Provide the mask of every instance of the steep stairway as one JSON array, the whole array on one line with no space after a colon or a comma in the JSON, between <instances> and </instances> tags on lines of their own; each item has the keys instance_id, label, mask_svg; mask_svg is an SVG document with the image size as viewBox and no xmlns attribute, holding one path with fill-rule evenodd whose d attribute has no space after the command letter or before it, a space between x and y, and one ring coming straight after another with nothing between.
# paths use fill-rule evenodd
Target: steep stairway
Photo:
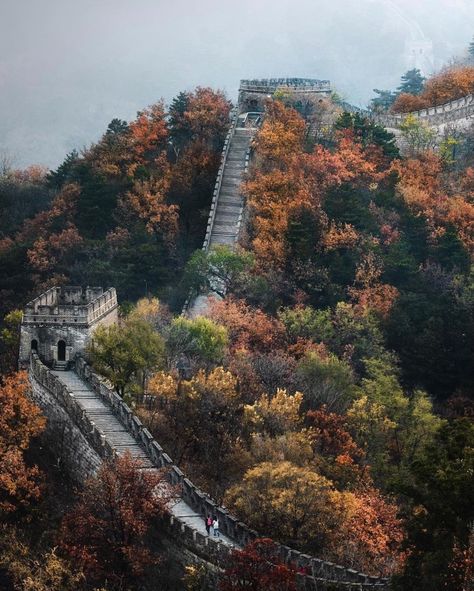
<instances>
[{"instance_id":1,"label":"steep stairway","mask_svg":"<svg viewBox=\"0 0 474 591\"><path fill-rule=\"evenodd\" d=\"M232 137L225 161L221 182L216 202L216 206L208 244L208 248L223 244L232 246L236 243L238 236L241 216L244 202L240 189L246 166L246 157L252 140L257 130L257 127L236 127Z\"/></svg>"},{"instance_id":2,"label":"steep stairway","mask_svg":"<svg viewBox=\"0 0 474 591\"><path fill-rule=\"evenodd\" d=\"M140 468L148 470L157 470L143 448L115 416L112 410L89 385L78 376L74 371L55 370L51 372L68 390L88 417L92 421L108 443L115 449L118 455L122 455L128 452L137 461ZM182 499L178 499L170 508L171 514L203 535L206 535L204 516L197 513ZM237 547L237 543L221 533L219 541L227 545Z\"/></svg>"}]
</instances>

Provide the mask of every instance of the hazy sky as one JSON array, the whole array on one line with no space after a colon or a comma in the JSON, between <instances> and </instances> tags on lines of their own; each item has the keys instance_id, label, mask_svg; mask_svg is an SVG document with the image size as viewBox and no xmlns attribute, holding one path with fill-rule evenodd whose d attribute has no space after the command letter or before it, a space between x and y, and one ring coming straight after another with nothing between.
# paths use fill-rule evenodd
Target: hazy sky
<instances>
[{"instance_id":1,"label":"hazy sky","mask_svg":"<svg viewBox=\"0 0 474 591\"><path fill-rule=\"evenodd\" d=\"M422 34L434 43L434 54L438 65L464 50L474 34L474 0L240 0L236 2L216 0L0 0L0 150L8 150L18 167L34 163L57 166L68 151L85 146L96 140L113 117L131 119L138 110L162 97L168 101L179 91L203 85L225 89L234 99L240 77L301 76L327 79L354 104L365 105L372 94L372 88L394 88L405 69L405 41Z\"/></svg>"}]
</instances>

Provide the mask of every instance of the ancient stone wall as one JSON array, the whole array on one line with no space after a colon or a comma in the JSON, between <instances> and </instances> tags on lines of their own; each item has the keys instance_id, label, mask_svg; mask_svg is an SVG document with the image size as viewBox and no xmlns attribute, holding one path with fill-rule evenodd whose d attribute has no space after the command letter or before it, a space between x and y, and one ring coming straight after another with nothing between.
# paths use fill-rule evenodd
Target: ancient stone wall
<instances>
[{"instance_id":1,"label":"ancient stone wall","mask_svg":"<svg viewBox=\"0 0 474 591\"><path fill-rule=\"evenodd\" d=\"M118 306L115 288L111 288L104 293L101 288L87 288L84 292L81 288L71 287L64 288L52 288L28 304L25 308L21 327L19 362L20 367L28 367L31 350L35 349L42 360L51 365L58 360L58 347L61 340L64 344L64 362L68 364L73 361L76 355L83 354L97 326L115 324L118 319Z\"/></svg>"},{"instance_id":2,"label":"ancient stone wall","mask_svg":"<svg viewBox=\"0 0 474 591\"><path fill-rule=\"evenodd\" d=\"M84 414L76 402L67 390L48 369L42 364L37 355L33 353L30 366L31 398L41 409L47 420L45 435L49 446L54 452L58 460L65 468L73 480L80 483L95 473L104 458L112 456L113 452Z\"/></svg>"},{"instance_id":3,"label":"ancient stone wall","mask_svg":"<svg viewBox=\"0 0 474 591\"><path fill-rule=\"evenodd\" d=\"M438 138L442 139L446 131L451 129L462 132L470 128L474 123L474 95L467 96L445 104L409 113L405 113L389 115L371 115L372 119L377 123L381 125L394 134L400 141L400 126L409 114L414 116L436 131Z\"/></svg>"}]
</instances>

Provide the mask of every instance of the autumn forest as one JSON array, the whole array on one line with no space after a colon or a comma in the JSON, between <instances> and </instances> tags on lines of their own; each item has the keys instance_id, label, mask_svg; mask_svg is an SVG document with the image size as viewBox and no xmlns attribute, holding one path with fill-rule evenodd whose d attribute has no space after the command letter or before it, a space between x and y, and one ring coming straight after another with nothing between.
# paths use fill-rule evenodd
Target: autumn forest
<instances>
[{"instance_id":1,"label":"autumn forest","mask_svg":"<svg viewBox=\"0 0 474 591\"><path fill-rule=\"evenodd\" d=\"M373 576L390 578L390 589L402 591L472 591L474 579L474 126L434 139L430 130L408 114L400 143L374 116L417 111L474 93L474 65L466 61L425 80L418 71L407 72L398 91L379 91L368 111L352 109L335 93L317 101L281 91L266 99L263 119L252 143L250 166L241 188L246 203L238 244L202 250L217 171L234 106L224 92L202 87L179 93L168 105L161 101L141 110L131 122L113 119L99 140L88 148L67 154L59 167L15 169L5 157L0 166L0 588L9 591L101 591L214 590L296 591L298 567L279 558L272 541ZM143 475L129 456L103 464L96 476L79 487L55 453L56 443L46 436L46 419L29 397L28 373L17 370L20 323L24 304L49 288L63 285L116 287L120 305L119 324L98 328L87 352L88 360L111 384L189 478L262 536L234 553L218 573L208 563L185 560L164 526L168 503L176 491L166 486L166 475ZM205 316L181 315L186 299L213 292Z\"/></svg>"}]
</instances>

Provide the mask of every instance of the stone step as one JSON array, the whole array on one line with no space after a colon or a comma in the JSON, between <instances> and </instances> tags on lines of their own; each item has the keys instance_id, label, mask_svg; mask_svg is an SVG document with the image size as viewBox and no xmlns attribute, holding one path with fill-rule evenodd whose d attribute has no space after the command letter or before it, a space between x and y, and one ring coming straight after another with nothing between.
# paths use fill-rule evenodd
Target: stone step
<instances>
[{"instance_id":1,"label":"stone step","mask_svg":"<svg viewBox=\"0 0 474 591\"><path fill-rule=\"evenodd\" d=\"M234 232L234 229L238 218L234 219L236 220L214 220L213 228L213 232L225 231L230 233Z\"/></svg>"},{"instance_id":2,"label":"stone step","mask_svg":"<svg viewBox=\"0 0 474 591\"><path fill-rule=\"evenodd\" d=\"M221 235L217 235L215 236L211 236L210 245L211 247L215 245L231 245L235 244L236 240L236 236Z\"/></svg>"},{"instance_id":3,"label":"stone step","mask_svg":"<svg viewBox=\"0 0 474 591\"><path fill-rule=\"evenodd\" d=\"M221 196L219 198L217 207L225 206L230 209L222 210L231 212L233 207L233 209L240 209L243 204L243 199L237 194L233 195Z\"/></svg>"},{"instance_id":4,"label":"stone step","mask_svg":"<svg viewBox=\"0 0 474 591\"><path fill-rule=\"evenodd\" d=\"M224 222L230 224L237 224L240 214L240 210L235 209L233 212L217 211L213 222Z\"/></svg>"}]
</instances>

